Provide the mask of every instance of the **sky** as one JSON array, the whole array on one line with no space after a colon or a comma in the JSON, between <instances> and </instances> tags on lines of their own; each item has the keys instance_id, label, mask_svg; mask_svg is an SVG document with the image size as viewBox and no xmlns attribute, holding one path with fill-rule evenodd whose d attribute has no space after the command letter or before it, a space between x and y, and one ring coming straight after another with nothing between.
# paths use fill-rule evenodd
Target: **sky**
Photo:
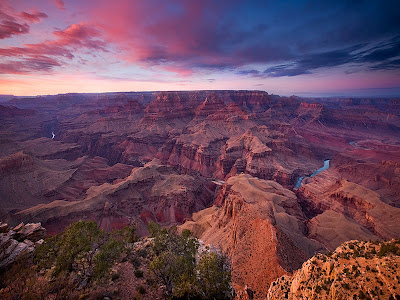
<instances>
[{"instance_id":1,"label":"sky","mask_svg":"<svg viewBox=\"0 0 400 300\"><path fill-rule=\"evenodd\" d=\"M204 89L208 90L231 89L261 90L280 95L321 96L400 96L400 1L383 0L319 1L189 0L0 0L0 94L37 95L82 92L87 93L129 91L192 90Z\"/></svg>"}]
</instances>

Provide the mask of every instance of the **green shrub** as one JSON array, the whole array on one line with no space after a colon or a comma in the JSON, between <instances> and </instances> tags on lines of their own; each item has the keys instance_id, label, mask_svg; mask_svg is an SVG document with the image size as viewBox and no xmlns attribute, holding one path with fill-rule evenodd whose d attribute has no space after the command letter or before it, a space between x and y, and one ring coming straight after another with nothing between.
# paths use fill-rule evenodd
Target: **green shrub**
<instances>
[{"instance_id":1,"label":"green shrub","mask_svg":"<svg viewBox=\"0 0 400 300\"><path fill-rule=\"evenodd\" d=\"M146 289L141 285L140 285L139 286L138 285L136 289L141 295L142 293L142 295L146 293Z\"/></svg>"},{"instance_id":2,"label":"green shrub","mask_svg":"<svg viewBox=\"0 0 400 300\"><path fill-rule=\"evenodd\" d=\"M202 299L230 299L232 296L231 280L230 267L226 257L212 252L203 252L201 255L200 260L195 270L197 275L197 279L196 284L200 295Z\"/></svg>"},{"instance_id":3,"label":"green shrub","mask_svg":"<svg viewBox=\"0 0 400 300\"><path fill-rule=\"evenodd\" d=\"M383 244L382 244L379 253L378 251L378 256L381 257L385 256L386 255L391 253L396 255L400 255L400 249L397 247L395 242L391 242L393 243Z\"/></svg>"},{"instance_id":4,"label":"green shrub","mask_svg":"<svg viewBox=\"0 0 400 300\"><path fill-rule=\"evenodd\" d=\"M166 287L167 297L182 299L231 299L233 296L230 280L230 267L225 257L211 252L206 252L202 253L197 264L195 258L199 245L198 240L191 236L190 231L184 230L180 235L175 228L163 229L158 225L151 223L149 225L149 231L154 240L153 248L154 256L150 264L150 269L157 279L163 283Z\"/></svg>"},{"instance_id":5,"label":"green shrub","mask_svg":"<svg viewBox=\"0 0 400 300\"><path fill-rule=\"evenodd\" d=\"M342 283L342 287L346 290L350 290L350 285L347 283Z\"/></svg>"},{"instance_id":6,"label":"green shrub","mask_svg":"<svg viewBox=\"0 0 400 300\"><path fill-rule=\"evenodd\" d=\"M166 287L168 295L173 295L174 288L178 285L182 285L182 281L192 281L194 272L195 262L195 256L199 245L197 239L190 237L190 231L184 230L182 234L178 234L176 228L166 229L161 229L160 226L150 223L149 230L154 239L153 252L154 250L155 255L153 259L150 263L150 269L153 273Z\"/></svg>"},{"instance_id":7,"label":"green shrub","mask_svg":"<svg viewBox=\"0 0 400 300\"><path fill-rule=\"evenodd\" d=\"M136 268L140 266L141 264L140 260L137 256L133 256L130 261L132 265Z\"/></svg>"},{"instance_id":8,"label":"green shrub","mask_svg":"<svg viewBox=\"0 0 400 300\"><path fill-rule=\"evenodd\" d=\"M53 236L47 236L43 243L39 245L35 248L34 257L34 262L38 267L40 269L48 269L52 267L53 266L58 255L60 244L59 246L60 235L57 235Z\"/></svg>"},{"instance_id":9,"label":"green shrub","mask_svg":"<svg viewBox=\"0 0 400 300\"><path fill-rule=\"evenodd\" d=\"M317 285L315 288L315 292L319 294L320 293L322 288L320 287L322 286Z\"/></svg>"},{"instance_id":10,"label":"green shrub","mask_svg":"<svg viewBox=\"0 0 400 300\"><path fill-rule=\"evenodd\" d=\"M134 271L134 275L138 278L142 278L144 273L143 272L143 271L138 269Z\"/></svg>"},{"instance_id":11,"label":"green shrub","mask_svg":"<svg viewBox=\"0 0 400 300\"><path fill-rule=\"evenodd\" d=\"M136 254L141 257L146 258L148 254L147 250L143 248L138 250L137 250Z\"/></svg>"},{"instance_id":12,"label":"green shrub","mask_svg":"<svg viewBox=\"0 0 400 300\"><path fill-rule=\"evenodd\" d=\"M79 273L81 278L86 278L89 280L92 278L99 279L107 275L110 268L120 255L126 243L133 241L136 237L134 233L134 228L130 227L110 233L106 233L98 227L97 223L93 221L79 221L68 226L63 233L55 236L46 238L42 245L37 247L34 254L34 261L40 269L42 268L49 269L54 266L53 276L58 277L63 273L68 273L72 271Z\"/></svg>"},{"instance_id":13,"label":"green shrub","mask_svg":"<svg viewBox=\"0 0 400 300\"><path fill-rule=\"evenodd\" d=\"M117 272L113 272L111 276L112 281L114 281L120 278L120 274Z\"/></svg>"},{"instance_id":14,"label":"green shrub","mask_svg":"<svg viewBox=\"0 0 400 300\"><path fill-rule=\"evenodd\" d=\"M57 275L64 271L70 272L74 269L83 269L84 275L92 266L93 257L98 244L99 244L104 237L104 233L97 226L96 222L90 221L79 221L68 226L60 237L58 245L59 245L56 261L54 272ZM82 265L87 263L89 265L88 268ZM76 268L72 266L76 264Z\"/></svg>"},{"instance_id":15,"label":"green shrub","mask_svg":"<svg viewBox=\"0 0 400 300\"><path fill-rule=\"evenodd\" d=\"M98 253L94 258L95 267L94 268L94 277L98 279L106 275L108 271L118 257L121 253L123 249L123 243L113 238L109 238L101 247L100 245Z\"/></svg>"}]
</instances>

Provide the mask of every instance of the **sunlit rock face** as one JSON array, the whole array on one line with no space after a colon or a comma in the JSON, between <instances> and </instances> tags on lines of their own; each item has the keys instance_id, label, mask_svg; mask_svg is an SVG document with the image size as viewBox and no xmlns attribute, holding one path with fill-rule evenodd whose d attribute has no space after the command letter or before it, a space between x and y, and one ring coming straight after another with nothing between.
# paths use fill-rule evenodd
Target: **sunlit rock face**
<instances>
[{"instance_id":1,"label":"sunlit rock face","mask_svg":"<svg viewBox=\"0 0 400 300\"><path fill-rule=\"evenodd\" d=\"M319 254L306 261L299 270L295 271L291 276L284 276L271 283L266 299L270 300L287 299L340 299L371 298L376 297L392 299L393 295L397 295L398 278L392 275L399 273L400 255L395 251L387 251L390 249L398 249L399 241L394 240L387 242L363 242L355 240L345 243L326 255Z\"/></svg>"},{"instance_id":2,"label":"sunlit rock face","mask_svg":"<svg viewBox=\"0 0 400 300\"><path fill-rule=\"evenodd\" d=\"M246 286L252 290L256 298L261 298L267 293L270 282L280 276L291 272L300 267L302 262L317 251L324 248L322 244L310 239L306 235L306 229L304 225L305 218L295 194L274 181L266 181L247 174L232 176L221 188L214 202L215 206L204 211L194 214L193 219L182 225L180 229L190 229L204 241L220 248L232 258L232 279L237 291L243 291Z\"/></svg>"}]
</instances>

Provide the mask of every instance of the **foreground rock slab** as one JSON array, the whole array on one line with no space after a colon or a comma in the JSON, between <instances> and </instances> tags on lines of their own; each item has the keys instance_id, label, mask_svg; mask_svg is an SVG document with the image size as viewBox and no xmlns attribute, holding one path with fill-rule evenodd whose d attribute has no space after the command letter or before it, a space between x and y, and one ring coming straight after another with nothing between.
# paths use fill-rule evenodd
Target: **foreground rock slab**
<instances>
[{"instance_id":1,"label":"foreground rock slab","mask_svg":"<svg viewBox=\"0 0 400 300\"><path fill-rule=\"evenodd\" d=\"M291 300L300 299L398 299L400 295L399 285L400 281L400 240L393 240L389 242L378 243L354 241L347 242L340 246L332 253L326 255L318 254L304 263L302 267L291 276L284 276L273 282L270 287L267 299L270 300L287 299Z\"/></svg>"},{"instance_id":2,"label":"foreground rock slab","mask_svg":"<svg viewBox=\"0 0 400 300\"><path fill-rule=\"evenodd\" d=\"M0 228L3 230L0 234L0 270L8 267L13 264L16 260L28 257L33 254L36 245L43 243L43 239L46 235L46 230L42 227L40 223L34 223L26 224L22 223L15 227L11 229L7 224L0 222ZM8 233L3 231L8 227Z\"/></svg>"}]
</instances>

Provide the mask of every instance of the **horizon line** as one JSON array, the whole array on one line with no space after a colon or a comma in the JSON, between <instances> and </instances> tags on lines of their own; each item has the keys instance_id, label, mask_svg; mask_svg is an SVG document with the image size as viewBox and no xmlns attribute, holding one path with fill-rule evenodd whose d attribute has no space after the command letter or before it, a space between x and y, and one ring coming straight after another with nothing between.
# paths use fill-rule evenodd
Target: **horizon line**
<instances>
[{"instance_id":1,"label":"horizon line","mask_svg":"<svg viewBox=\"0 0 400 300\"><path fill-rule=\"evenodd\" d=\"M333 92L329 93L324 93L304 92L300 92L296 94L279 94L271 93L265 90L251 89L191 89L187 90L155 90L133 91L135 90L127 91L119 91L97 92L72 92L53 94L46 94L26 95L4 94L0 94L0 97L16 97L20 98L27 97L27 98L34 97L38 97L55 96L77 94L86 95L109 94L139 93L149 93L172 92L211 92L232 91L259 92L268 93L266 94L271 95L285 97L312 98L400 98L400 94L392 95L385 94L371 95L354 95L342 93L337 93ZM371 88L368 90L381 90L381 88Z\"/></svg>"}]
</instances>

